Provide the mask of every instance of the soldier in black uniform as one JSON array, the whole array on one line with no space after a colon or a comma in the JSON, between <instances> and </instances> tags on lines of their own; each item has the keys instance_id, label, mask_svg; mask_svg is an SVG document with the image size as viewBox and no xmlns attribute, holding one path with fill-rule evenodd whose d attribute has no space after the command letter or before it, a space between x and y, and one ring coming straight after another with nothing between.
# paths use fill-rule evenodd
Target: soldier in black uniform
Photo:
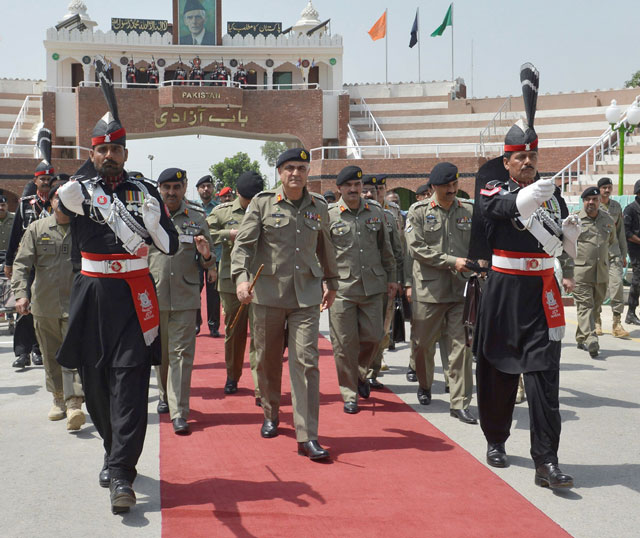
<instances>
[{"instance_id":1,"label":"soldier in black uniform","mask_svg":"<svg viewBox=\"0 0 640 538\"><path fill-rule=\"evenodd\" d=\"M628 308L627 315L625 320L627 324L640 325L640 320L635 313L639 303L640 287L640 179L634 185L634 194L636 195L634 200L623 209L624 229L627 241L628 251L632 269L632 280L628 297Z\"/></svg>"},{"instance_id":2,"label":"soldier in black uniform","mask_svg":"<svg viewBox=\"0 0 640 538\"><path fill-rule=\"evenodd\" d=\"M561 292L554 271L554 258L559 258L563 268L562 284L567 292L574 286L572 262L568 255L575 257L577 237L580 233L579 219L574 216L569 217L566 205L554 183L549 180L536 180L538 139L533 127L538 86L538 73L532 65L526 64L520 69L528 124L516 123L505 137L503 164L510 176L508 181L489 181L479 193L478 202L481 219L492 254L492 267L484 289L473 346L477 359L477 391L481 426L488 443L487 462L494 467L505 467L508 463L504 444L509 435L519 376L523 374L529 405L531 436L531 455L536 466L535 481L537 485L555 488L573 487L573 478L560 471L557 454L561 425L559 410L559 365L564 323Z\"/></svg>"},{"instance_id":3,"label":"soldier in black uniform","mask_svg":"<svg viewBox=\"0 0 640 538\"><path fill-rule=\"evenodd\" d=\"M58 363L69 368L78 368L84 387L87 408L104 444L105 451L104 466L99 476L99 485L110 488L111 507L114 513L127 511L137 501L131 485L136 476L136 465L142 450L146 431L150 365L160 363L158 301L147 263L148 245L153 244L164 253L173 255L178 247L177 233L156 188L148 181L131 179L123 169L127 156L125 130L119 122L113 86L105 77L102 62L97 61L101 84L110 110L93 129L90 160L95 172L77 181L70 181L58 190L63 210L71 216L71 230L74 242L73 261L82 268L73 281L70 301L68 331L57 356Z\"/></svg>"},{"instance_id":4,"label":"soldier in black uniform","mask_svg":"<svg viewBox=\"0 0 640 538\"><path fill-rule=\"evenodd\" d=\"M25 187L25 192L31 193L22 197L19 202L12 227L5 259L5 275L10 279L12 275L12 266L21 240L29 224L38 219L47 217L52 214L49 196L54 169L51 163L51 130L43 128L38 132L38 146L43 158L36 168L33 182ZM17 357L12 366L16 368L23 368L30 365L33 357L33 365L43 365L42 357L35 333L32 314L20 316L15 324L14 343L14 352ZM34 275L32 274L29 279L28 287L29 291ZM30 185L34 186L28 189Z\"/></svg>"}]
</instances>

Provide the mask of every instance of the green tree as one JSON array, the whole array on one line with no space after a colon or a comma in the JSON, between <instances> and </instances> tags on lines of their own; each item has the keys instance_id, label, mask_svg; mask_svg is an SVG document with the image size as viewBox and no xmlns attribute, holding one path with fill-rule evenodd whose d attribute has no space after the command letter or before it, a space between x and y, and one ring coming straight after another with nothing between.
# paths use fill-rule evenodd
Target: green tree
<instances>
[{"instance_id":1,"label":"green tree","mask_svg":"<svg viewBox=\"0 0 640 538\"><path fill-rule=\"evenodd\" d=\"M277 159L280 154L288 149L286 144L282 142L268 141L261 146L261 151L263 156L270 167L275 167Z\"/></svg>"},{"instance_id":2,"label":"green tree","mask_svg":"<svg viewBox=\"0 0 640 538\"><path fill-rule=\"evenodd\" d=\"M214 186L217 192L225 186L229 186L235 191L237 178L244 172L249 171L254 171L262 175L260 168L260 164L256 160L252 161L247 153L241 152L237 152L234 156L225 158L222 162L212 165L209 170L214 178Z\"/></svg>"},{"instance_id":3,"label":"green tree","mask_svg":"<svg viewBox=\"0 0 640 538\"><path fill-rule=\"evenodd\" d=\"M631 88L632 87L636 87L640 86L640 70L638 71L637 71L632 75L631 79L625 82L625 87Z\"/></svg>"}]
</instances>

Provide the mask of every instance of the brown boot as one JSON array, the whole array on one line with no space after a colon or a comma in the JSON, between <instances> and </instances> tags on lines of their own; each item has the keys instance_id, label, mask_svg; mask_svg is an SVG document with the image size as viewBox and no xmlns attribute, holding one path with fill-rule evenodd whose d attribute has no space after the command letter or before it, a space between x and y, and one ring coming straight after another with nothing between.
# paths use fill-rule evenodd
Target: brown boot
<instances>
[{"instance_id":1,"label":"brown boot","mask_svg":"<svg viewBox=\"0 0 640 538\"><path fill-rule=\"evenodd\" d=\"M619 338L626 338L630 336L629 332L625 330L621 323L621 314L615 314L613 320L613 324L612 333L614 337Z\"/></svg>"},{"instance_id":2,"label":"brown boot","mask_svg":"<svg viewBox=\"0 0 640 538\"><path fill-rule=\"evenodd\" d=\"M595 333L597 336L601 336L603 335L601 319L599 318L595 320Z\"/></svg>"},{"instance_id":3,"label":"brown boot","mask_svg":"<svg viewBox=\"0 0 640 538\"><path fill-rule=\"evenodd\" d=\"M52 421L62 420L65 417L66 411L64 399L64 396L62 392L53 392L53 404L48 414L48 419Z\"/></svg>"},{"instance_id":4,"label":"brown boot","mask_svg":"<svg viewBox=\"0 0 640 538\"><path fill-rule=\"evenodd\" d=\"M86 420L85 416L81 408L82 408L83 398L79 397L72 397L67 400L67 430L72 431L79 430L82 425L85 424Z\"/></svg>"}]
</instances>

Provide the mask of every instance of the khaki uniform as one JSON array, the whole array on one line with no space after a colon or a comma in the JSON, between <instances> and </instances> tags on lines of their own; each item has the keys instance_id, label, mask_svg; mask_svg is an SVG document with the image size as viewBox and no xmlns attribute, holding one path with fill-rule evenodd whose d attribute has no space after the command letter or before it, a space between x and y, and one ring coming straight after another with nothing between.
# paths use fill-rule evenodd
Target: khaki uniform
<instances>
[{"instance_id":1,"label":"khaki uniform","mask_svg":"<svg viewBox=\"0 0 640 538\"><path fill-rule=\"evenodd\" d=\"M32 222L24 233L13 264L12 286L16 300L23 298L30 298L35 330L42 354L45 371L47 391L54 393L63 393L65 402L74 397L84 398L84 394L77 370L61 367L56 360L56 354L67 332L70 292L74 274L71 261L71 235L68 224L64 225L57 224L54 214L45 218ZM28 282L32 268L35 268L35 276L29 297Z\"/></svg>"},{"instance_id":2,"label":"khaki uniform","mask_svg":"<svg viewBox=\"0 0 640 538\"><path fill-rule=\"evenodd\" d=\"M227 379L237 381L241 378L247 339L247 323L251 328L253 324L251 317L251 304L244 308L232 329L228 327L234 319L241 304L236 295L236 288L231 278L231 252L233 245L230 235L230 229L238 230L246 211L240 204L240 199L238 198L232 202L221 204L214 208L207 219L212 241L217 245L221 245L221 257L219 263L217 287L223 306L225 321L225 360L227 372ZM260 397L257 380L255 347L253 337L250 342L250 363L256 398Z\"/></svg>"},{"instance_id":3,"label":"khaki uniform","mask_svg":"<svg viewBox=\"0 0 640 538\"><path fill-rule=\"evenodd\" d=\"M352 210L340 203L330 204L329 213L331 239L335 249L339 276L337 297L329 311L330 333L341 393L345 402L357 402L357 389L358 379L365 380L372 357L378 347L383 328L382 300L387 290L387 283L396 283L396 266L382 209L377 205L361 199L358 210Z\"/></svg>"},{"instance_id":4,"label":"khaki uniform","mask_svg":"<svg viewBox=\"0 0 640 538\"><path fill-rule=\"evenodd\" d=\"M214 265L216 261L204 213L183 201L180 208L170 217L179 235L179 249L173 256L168 256L152 245L149 251L149 269L155 281L160 312L160 333L162 349L161 365L156 367L160 399L168 402L171 419L188 418L191 377L195 353L196 325L196 314L200 304L199 272ZM205 262L195 247L194 236L203 235L209 241L211 250L211 259Z\"/></svg>"},{"instance_id":5,"label":"khaki uniform","mask_svg":"<svg viewBox=\"0 0 640 538\"><path fill-rule=\"evenodd\" d=\"M334 249L330 238L327 205L322 197L304 190L302 198L294 203L286 198L283 189L279 188L262 192L252 199L238 233L231 257L231 273L236 285L248 281L263 263L264 268L254 290L254 333L257 361L257 374L265 419L275 421L278 417L281 389L282 356L285 321L288 327L288 343L293 415L298 443L318 439L319 389L318 348L320 305L322 298L322 280L330 290L337 290L337 269Z\"/></svg>"},{"instance_id":6,"label":"khaki uniform","mask_svg":"<svg viewBox=\"0 0 640 538\"><path fill-rule=\"evenodd\" d=\"M615 248L610 252L608 295L611 300L611 307L614 317L614 322L619 321L624 310L623 267L623 263L627 256L627 244L622 211L622 206L616 201L610 198L608 206L601 202L600 209L607 211L614 221L619 254ZM596 323L600 324L600 318L601 306L596 307Z\"/></svg>"},{"instance_id":7,"label":"khaki uniform","mask_svg":"<svg viewBox=\"0 0 640 538\"><path fill-rule=\"evenodd\" d=\"M595 219L589 218L583 208L578 214L581 220L582 231L577 242L577 254L575 261L574 277L576 282L573 294L576 305L578 324L576 332L576 341L589 347L598 341L595 331L595 319L596 309L600 308L606 294L609 276L609 257L620 257L620 252L616 234L614 221L608 212L600 210Z\"/></svg>"},{"instance_id":8,"label":"khaki uniform","mask_svg":"<svg viewBox=\"0 0 640 538\"><path fill-rule=\"evenodd\" d=\"M403 283L404 265L404 238L401 224L402 220L397 220L392 209L384 208L384 218L393 254L396 264L396 281L401 284ZM366 377L375 379L379 374L382 362L384 351L388 346L390 335L388 333L383 335L373 358ZM389 299L388 294L383 295L382 311L383 323L385 318ZM367 203L371 203L370 199Z\"/></svg>"},{"instance_id":9,"label":"khaki uniform","mask_svg":"<svg viewBox=\"0 0 640 538\"><path fill-rule=\"evenodd\" d=\"M0 221L0 251L5 251L7 250L13 224L15 217L15 213L7 212L6 217Z\"/></svg>"},{"instance_id":10,"label":"khaki uniform","mask_svg":"<svg viewBox=\"0 0 640 538\"><path fill-rule=\"evenodd\" d=\"M433 196L430 200L419 201L410 208L405 229L407 244L414 262L413 269L412 312L416 372L421 389L431 390L434 372L435 343L444 335L449 342L449 366L447 374L449 379L451 409L466 409L470 404L473 386L471 352L466 346L462 317L464 302L465 277L454 270L456 259L468 255L473 209L470 203L456 199L448 211L441 207Z\"/></svg>"}]
</instances>

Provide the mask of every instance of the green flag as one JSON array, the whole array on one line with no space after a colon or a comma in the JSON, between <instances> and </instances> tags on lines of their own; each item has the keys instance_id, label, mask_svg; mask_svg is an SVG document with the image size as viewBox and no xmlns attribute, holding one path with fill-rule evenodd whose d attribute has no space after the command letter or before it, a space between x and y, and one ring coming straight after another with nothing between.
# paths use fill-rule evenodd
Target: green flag
<instances>
[{"instance_id":1,"label":"green flag","mask_svg":"<svg viewBox=\"0 0 640 538\"><path fill-rule=\"evenodd\" d=\"M453 3L450 5L442 23L430 36L433 37L441 36L444 32L447 26L453 26L453 17L452 13Z\"/></svg>"}]
</instances>

